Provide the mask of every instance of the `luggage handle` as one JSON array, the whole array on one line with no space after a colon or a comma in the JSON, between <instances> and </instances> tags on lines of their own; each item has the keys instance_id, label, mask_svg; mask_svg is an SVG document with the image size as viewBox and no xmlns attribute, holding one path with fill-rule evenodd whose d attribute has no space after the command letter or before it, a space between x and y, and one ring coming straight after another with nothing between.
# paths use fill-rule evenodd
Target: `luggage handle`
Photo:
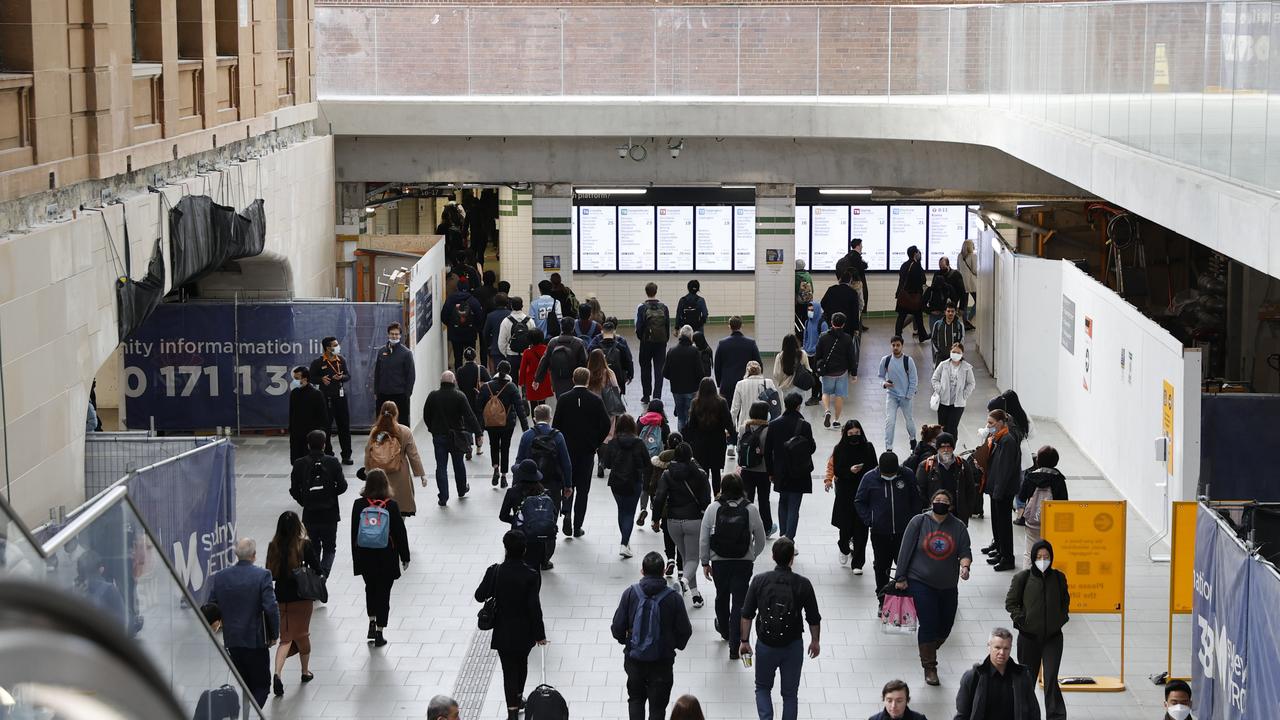
<instances>
[{"instance_id":1,"label":"luggage handle","mask_svg":"<svg viewBox=\"0 0 1280 720\"><path fill-rule=\"evenodd\" d=\"M542 685L546 685L546 644L541 644L542 664Z\"/></svg>"}]
</instances>

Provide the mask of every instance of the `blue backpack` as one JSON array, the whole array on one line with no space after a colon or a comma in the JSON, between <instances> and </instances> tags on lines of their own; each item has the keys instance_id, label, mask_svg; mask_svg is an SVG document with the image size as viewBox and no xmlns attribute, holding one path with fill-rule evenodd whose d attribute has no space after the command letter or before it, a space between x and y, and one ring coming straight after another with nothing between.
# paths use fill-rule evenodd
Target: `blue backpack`
<instances>
[{"instance_id":1,"label":"blue backpack","mask_svg":"<svg viewBox=\"0 0 1280 720\"><path fill-rule=\"evenodd\" d=\"M661 631L660 602L666 597L674 592L669 586L653 596L647 596L638 584L631 587L636 600L636 605L633 613L627 655L631 659L643 662L653 662L661 659L662 648Z\"/></svg>"},{"instance_id":2,"label":"blue backpack","mask_svg":"<svg viewBox=\"0 0 1280 720\"><path fill-rule=\"evenodd\" d=\"M639 438L643 443L650 457L656 457L663 449L663 440L662 425L642 425L639 435Z\"/></svg>"},{"instance_id":3,"label":"blue backpack","mask_svg":"<svg viewBox=\"0 0 1280 720\"><path fill-rule=\"evenodd\" d=\"M516 527L524 533L527 539L554 537L556 533L556 522L557 514L552 499L545 493L526 497L523 501L516 517Z\"/></svg>"},{"instance_id":4,"label":"blue backpack","mask_svg":"<svg viewBox=\"0 0 1280 720\"><path fill-rule=\"evenodd\" d=\"M358 532L356 541L357 547L371 549L383 549L388 546L390 537L390 513L386 508L387 500L369 500L369 505L360 511Z\"/></svg>"}]
</instances>

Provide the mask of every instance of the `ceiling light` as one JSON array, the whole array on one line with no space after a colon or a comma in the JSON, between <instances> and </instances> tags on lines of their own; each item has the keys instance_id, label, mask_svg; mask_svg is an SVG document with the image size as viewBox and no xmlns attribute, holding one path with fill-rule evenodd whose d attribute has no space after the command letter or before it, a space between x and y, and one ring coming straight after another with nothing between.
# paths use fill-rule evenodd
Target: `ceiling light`
<instances>
[{"instance_id":1,"label":"ceiling light","mask_svg":"<svg viewBox=\"0 0 1280 720\"><path fill-rule=\"evenodd\" d=\"M366 214L374 214L377 210L373 207L365 207L365 210L364 208Z\"/></svg>"},{"instance_id":2,"label":"ceiling light","mask_svg":"<svg viewBox=\"0 0 1280 720\"><path fill-rule=\"evenodd\" d=\"M587 188L583 189L575 189L573 193L581 195L642 195L647 193L647 189L643 188Z\"/></svg>"},{"instance_id":3,"label":"ceiling light","mask_svg":"<svg viewBox=\"0 0 1280 720\"><path fill-rule=\"evenodd\" d=\"M737 184L722 184L721 187L722 189L731 190L752 190L756 189L755 185Z\"/></svg>"},{"instance_id":4,"label":"ceiling light","mask_svg":"<svg viewBox=\"0 0 1280 720\"><path fill-rule=\"evenodd\" d=\"M868 188L823 188L818 190L820 195L847 195L868 196L872 194L872 190Z\"/></svg>"}]
</instances>

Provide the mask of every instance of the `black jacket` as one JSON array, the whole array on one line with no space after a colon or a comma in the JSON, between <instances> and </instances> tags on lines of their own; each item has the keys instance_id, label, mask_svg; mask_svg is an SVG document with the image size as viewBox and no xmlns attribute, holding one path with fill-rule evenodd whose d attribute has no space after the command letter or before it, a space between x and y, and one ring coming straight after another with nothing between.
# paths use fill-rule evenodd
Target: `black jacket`
<instances>
[{"instance_id":1,"label":"black jacket","mask_svg":"<svg viewBox=\"0 0 1280 720\"><path fill-rule=\"evenodd\" d=\"M396 500L389 500L385 506L390 518L390 541L386 547L377 549L357 547L360 512L371 504L365 497L359 497L354 501L351 517L351 542L354 575L384 581L398 579L401 574L400 562L408 563L410 559L410 552L405 525Z\"/></svg>"},{"instance_id":2,"label":"black jacket","mask_svg":"<svg viewBox=\"0 0 1280 720\"><path fill-rule=\"evenodd\" d=\"M312 362L309 371L309 381L316 387L328 398L337 398L342 392L343 386L350 381L351 377L349 368L345 359L341 355L337 355L330 363L325 356L318 358ZM323 381L325 377L331 379L327 385Z\"/></svg>"},{"instance_id":3,"label":"black jacket","mask_svg":"<svg viewBox=\"0 0 1280 720\"><path fill-rule=\"evenodd\" d=\"M782 638L778 646L786 646L802 636L805 625L816 626L820 624L821 617L812 583L809 579L794 572L791 568L779 565L773 570L760 573L751 579L744 601L741 613L742 619L753 620L760 608L768 608L778 603L789 604L796 621L789 624L793 631L793 636ZM757 640L764 641L757 631Z\"/></svg>"},{"instance_id":4,"label":"black jacket","mask_svg":"<svg viewBox=\"0 0 1280 720\"><path fill-rule=\"evenodd\" d=\"M540 601L541 575L521 559L515 560L508 559L488 568L474 594L476 602L483 602L491 597L496 598L496 621L491 640L490 648L502 652L528 652L538 641L546 639L546 635Z\"/></svg>"},{"instance_id":5,"label":"black jacket","mask_svg":"<svg viewBox=\"0 0 1280 720\"><path fill-rule=\"evenodd\" d=\"M1066 478L1056 468L1042 467L1035 467L1024 473L1020 488L1017 497L1024 502L1030 498L1036 489L1046 487L1050 488L1053 500L1069 500Z\"/></svg>"},{"instance_id":6,"label":"black jacket","mask_svg":"<svg viewBox=\"0 0 1280 720\"><path fill-rule=\"evenodd\" d=\"M823 319L828 325L833 325L832 319L837 312L843 313L846 317L846 327L855 327L858 318L861 305L861 296L849 285L837 283L827 289L820 301Z\"/></svg>"},{"instance_id":7,"label":"black jacket","mask_svg":"<svg viewBox=\"0 0 1280 720\"><path fill-rule=\"evenodd\" d=\"M832 451L830 468L833 476L834 497L831 520L832 525L838 528L853 530L861 523L856 510L854 502L860 482L867 472L877 467L878 457L873 444L864 435L861 443L846 442L843 436ZM850 469L857 464L862 464L861 470L855 473Z\"/></svg>"},{"instance_id":8,"label":"black jacket","mask_svg":"<svg viewBox=\"0 0 1280 720\"><path fill-rule=\"evenodd\" d=\"M480 387L491 379L490 373L485 367L473 361L464 363L454 371L458 389L464 393L472 404L473 408L478 409L476 403Z\"/></svg>"},{"instance_id":9,"label":"black jacket","mask_svg":"<svg viewBox=\"0 0 1280 720\"><path fill-rule=\"evenodd\" d=\"M385 344L378 349L374 366L374 393L380 395L412 394L415 380L415 367L412 353L402 342L394 345Z\"/></svg>"},{"instance_id":10,"label":"black jacket","mask_svg":"<svg viewBox=\"0 0 1280 720\"><path fill-rule=\"evenodd\" d=\"M908 470L902 467L892 480L883 479L878 468L874 468L864 474L855 497L855 506L860 518L873 534L884 535L898 535L903 533L911 519L919 513L921 502L915 476Z\"/></svg>"},{"instance_id":11,"label":"black jacket","mask_svg":"<svg viewBox=\"0 0 1280 720\"><path fill-rule=\"evenodd\" d=\"M340 519L339 497L348 490L348 484L341 465L337 459L320 451L310 451L308 456L295 461L291 473L290 496L303 507L302 518L303 523L337 523ZM308 489L315 486L323 486L324 490L309 494Z\"/></svg>"},{"instance_id":12,"label":"black jacket","mask_svg":"<svg viewBox=\"0 0 1280 720\"><path fill-rule=\"evenodd\" d=\"M704 298L694 293L688 293L678 301L676 312L674 319L678 326L690 325L695 332L703 330L708 317L708 310ZM686 308L691 308L691 314L696 314L696 318L691 317L686 321Z\"/></svg>"},{"instance_id":13,"label":"black jacket","mask_svg":"<svg viewBox=\"0 0 1280 720\"><path fill-rule=\"evenodd\" d=\"M429 394L424 404L423 418L429 432L433 435L448 435L451 430L464 430L479 434L482 430L472 408L472 402L452 383L441 383L440 387Z\"/></svg>"},{"instance_id":14,"label":"black jacket","mask_svg":"<svg viewBox=\"0 0 1280 720\"><path fill-rule=\"evenodd\" d=\"M725 467L726 449L730 444L736 443L736 433L727 403L718 395L714 397L716 404L711 422L706 421L697 413L691 411L683 436L693 449L694 457L700 466L708 470L721 470Z\"/></svg>"},{"instance_id":15,"label":"black jacket","mask_svg":"<svg viewBox=\"0 0 1280 720\"><path fill-rule=\"evenodd\" d=\"M510 308L495 308L486 314L481 336L481 347L485 356L499 356L497 342L502 323L511 313ZM513 372L519 369L513 368Z\"/></svg>"},{"instance_id":16,"label":"black jacket","mask_svg":"<svg viewBox=\"0 0 1280 720\"><path fill-rule=\"evenodd\" d=\"M994 443L990 459L987 466L985 492L996 500L1011 500L1017 493L1020 488L1021 462L1020 442L1021 438L1013 424L1008 424L1009 431Z\"/></svg>"},{"instance_id":17,"label":"black jacket","mask_svg":"<svg viewBox=\"0 0 1280 720\"><path fill-rule=\"evenodd\" d=\"M853 336L840 329L832 328L819 338L814 356L818 365L817 371L819 375L837 377L846 373L857 377L859 362L859 343Z\"/></svg>"},{"instance_id":18,"label":"black jacket","mask_svg":"<svg viewBox=\"0 0 1280 720\"><path fill-rule=\"evenodd\" d=\"M571 457L589 456L595 453L608 435L611 423L602 399L585 387L573 387L557 400L552 427L560 431L563 435Z\"/></svg>"},{"instance_id":19,"label":"black jacket","mask_svg":"<svg viewBox=\"0 0 1280 720\"><path fill-rule=\"evenodd\" d=\"M747 364L751 361L762 362L759 349L755 341L737 330L719 342L714 353L714 375L722 395L731 399L734 387L745 375Z\"/></svg>"},{"instance_id":20,"label":"black jacket","mask_svg":"<svg viewBox=\"0 0 1280 720\"><path fill-rule=\"evenodd\" d=\"M953 720L983 720L987 719L988 686L996 670L988 657L963 674L956 700L956 714ZM1036 673L1017 663L1010 657L1006 666L1005 673L1010 675L1012 682L1013 698L1012 719L1017 720L1040 720L1040 711L1034 691Z\"/></svg>"},{"instance_id":21,"label":"black jacket","mask_svg":"<svg viewBox=\"0 0 1280 720\"><path fill-rule=\"evenodd\" d=\"M967 525L970 516L980 508L979 475L971 463L956 456L950 466L943 465L936 454L920 463L917 476L921 491L922 510L931 507L932 497L939 489L945 489L951 492L955 500L951 513Z\"/></svg>"},{"instance_id":22,"label":"black jacket","mask_svg":"<svg viewBox=\"0 0 1280 720\"><path fill-rule=\"evenodd\" d=\"M601 448L600 456L603 466L611 470L607 483L614 494L625 497L638 496L642 493L643 484L652 471L651 459L642 441L632 434L624 434L616 436Z\"/></svg>"},{"instance_id":23,"label":"black jacket","mask_svg":"<svg viewBox=\"0 0 1280 720\"><path fill-rule=\"evenodd\" d=\"M655 514L666 519L691 520L700 520L710 501L711 489L705 472L696 463L672 462L659 478L653 502Z\"/></svg>"},{"instance_id":24,"label":"black jacket","mask_svg":"<svg viewBox=\"0 0 1280 720\"><path fill-rule=\"evenodd\" d=\"M702 360L698 351L691 339L681 338L676 345L670 348L667 353L663 370L663 377L669 381L671 392L675 394L691 394L697 391L701 380L704 378Z\"/></svg>"},{"instance_id":25,"label":"black jacket","mask_svg":"<svg viewBox=\"0 0 1280 720\"><path fill-rule=\"evenodd\" d=\"M534 375L535 380L541 384L547 382L549 378L557 398L573 387L572 370L581 367L586 367L587 363L586 345L575 335L561 335L554 336L547 344L546 351L539 363ZM562 346L568 347L572 367L568 376L558 376L552 371L553 351Z\"/></svg>"},{"instance_id":26,"label":"black jacket","mask_svg":"<svg viewBox=\"0 0 1280 720\"><path fill-rule=\"evenodd\" d=\"M778 418L769 423L765 438L764 456L768 473L779 492L812 493L812 455L816 449L811 426L798 411L784 411ZM793 438L802 438L794 448L788 449L786 444Z\"/></svg>"},{"instance_id":27,"label":"black jacket","mask_svg":"<svg viewBox=\"0 0 1280 720\"><path fill-rule=\"evenodd\" d=\"M441 311L441 321L448 329L448 337L453 338L459 338L465 344L469 344L464 341L470 337L472 345L482 328L484 319L484 309L480 301L475 298L469 291L459 290L446 298ZM462 315L457 311L460 306L466 307L469 311L466 324L462 325Z\"/></svg>"},{"instance_id":28,"label":"black jacket","mask_svg":"<svg viewBox=\"0 0 1280 720\"><path fill-rule=\"evenodd\" d=\"M692 635L692 629L687 610L679 590L667 594L659 603L660 636L662 644L661 661L672 662L678 649L683 651ZM638 589L647 596L652 597L669 588L663 577L644 577L636 585L627 587L623 592L620 602L611 622L611 634L621 644L629 647L629 636L637 606L634 588Z\"/></svg>"},{"instance_id":29,"label":"black jacket","mask_svg":"<svg viewBox=\"0 0 1280 720\"><path fill-rule=\"evenodd\" d=\"M274 591L278 603L294 602L302 600L298 593L297 583L291 571L297 567L306 567L318 574L321 572L321 565L311 540L304 541L302 554L299 565L278 576L271 567L274 584Z\"/></svg>"},{"instance_id":30,"label":"black jacket","mask_svg":"<svg viewBox=\"0 0 1280 720\"><path fill-rule=\"evenodd\" d=\"M608 366L614 371L618 381L624 391L626 384L630 383L634 377L634 359L628 343L623 337L616 335L610 338L602 335L597 335L592 339L587 348L588 353L592 350L599 348L605 353L607 360L610 355L610 351L616 343L618 349L616 363L612 363Z\"/></svg>"},{"instance_id":31,"label":"black jacket","mask_svg":"<svg viewBox=\"0 0 1280 720\"><path fill-rule=\"evenodd\" d=\"M838 279L843 270L847 270L851 273L853 281L865 281L865 272L869 267L863 258L862 253L855 250L851 250L835 264L836 272Z\"/></svg>"},{"instance_id":32,"label":"black jacket","mask_svg":"<svg viewBox=\"0 0 1280 720\"><path fill-rule=\"evenodd\" d=\"M919 481L919 469L921 464L929 458L934 456L937 452L936 446L930 442L920 442L902 463L902 467L908 468ZM925 498L926 504L929 498Z\"/></svg>"},{"instance_id":33,"label":"black jacket","mask_svg":"<svg viewBox=\"0 0 1280 720\"><path fill-rule=\"evenodd\" d=\"M1042 540L1033 544L1031 551L1033 566L1014 575L1005 602L1005 607L1011 618L1015 629L1043 641L1061 633L1063 627L1069 620L1069 606L1070 598L1067 580L1064 574L1052 566L1052 546L1046 541ZM1034 564L1034 559L1041 547L1050 551L1051 566L1043 574Z\"/></svg>"},{"instance_id":34,"label":"black jacket","mask_svg":"<svg viewBox=\"0 0 1280 720\"><path fill-rule=\"evenodd\" d=\"M900 720L927 720L927 716L907 708ZM895 720L889 716L887 709L879 712L867 719L869 720Z\"/></svg>"},{"instance_id":35,"label":"black jacket","mask_svg":"<svg viewBox=\"0 0 1280 720\"><path fill-rule=\"evenodd\" d=\"M316 386L308 384L291 390L289 396L289 431L291 438L305 440L307 433L317 429L325 430L329 427L328 408L325 396Z\"/></svg>"},{"instance_id":36,"label":"black jacket","mask_svg":"<svg viewBox=\"0 0 1280 720\"><path fill-rule=\"evenodd\" d=\"M483 408L490 398L496 391L499 400L506 408L506 428L514 427L518 416L522 430L527 430L529 425L524 401L522 400L518 386L514 379L508 377L505 379L497 378L481 386L476 402L477 417L483 422Z\"/></svg>"},{"instance_id":37,"label":"black jacket","mask_svg":"<svg viewBox=\"0 0 1280 720\"><path fill-rule=\"evenodd\" d=\"M927 277L920 264L912 259L908 259L901 264L899 272L899 280L895 296L899 293L923 293L927 281Z\"/></svg>"}]
</instances>

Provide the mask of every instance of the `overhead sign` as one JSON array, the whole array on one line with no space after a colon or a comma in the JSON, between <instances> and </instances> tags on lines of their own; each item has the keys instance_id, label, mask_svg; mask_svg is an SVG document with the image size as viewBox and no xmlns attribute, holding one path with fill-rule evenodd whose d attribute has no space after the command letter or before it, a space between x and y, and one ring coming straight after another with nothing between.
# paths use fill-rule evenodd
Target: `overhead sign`
<instances>
[{"instance_id":1,"label":"overhead sign","mask_svg":"<svg viewBox=\"0 0 1280 720\"><path fill-rule=\"evenodd\" d=\"M1123 611L1125 598L1126 501L1046 501L1042 523L1043 536L1054 546L1054 565L1066 575L1071 598L1070 611L1074 613L1117 613Z\"/></svg>"}]
</instances>

